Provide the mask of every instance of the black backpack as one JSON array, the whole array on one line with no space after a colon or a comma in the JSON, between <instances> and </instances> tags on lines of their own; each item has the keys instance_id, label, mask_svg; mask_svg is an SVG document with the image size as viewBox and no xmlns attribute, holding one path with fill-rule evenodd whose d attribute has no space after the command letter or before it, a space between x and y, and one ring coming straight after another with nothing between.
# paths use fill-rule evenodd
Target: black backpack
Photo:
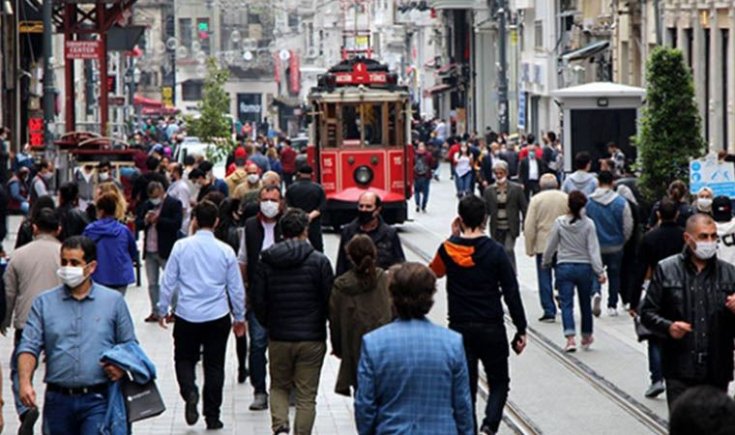
<instances>
[{"instance_id":1,"label":"black backpack","mask_svg":"<svg viewBox=\"0 0 735 435\"><path fill-rule=\"evenodd\" d=\"M429 174L430 169L426 162L425 156L421 155L416 156L414 164L414 174L417 176L425 176Z\"/></svg>"}]
</instances>

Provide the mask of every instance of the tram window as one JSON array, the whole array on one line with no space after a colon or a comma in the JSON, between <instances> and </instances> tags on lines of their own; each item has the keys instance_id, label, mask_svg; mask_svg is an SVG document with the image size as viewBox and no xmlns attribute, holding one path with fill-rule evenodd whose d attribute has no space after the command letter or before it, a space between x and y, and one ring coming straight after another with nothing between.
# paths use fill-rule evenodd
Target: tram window
<instances>
[{"instance_id":1,"label":"tram window","mask_svg":"<svg viewBox=\"0 0 735 435\"><path fill-rule=\"evenodd\" d=\"M342 137L344 141L358 141L361 139L360 134L360 113L358 105L342 105L342 124L343 128Z\"/></svg>"},{"instance_id":2,"label":"tram window","mask_svg":"<svg viewBox=\"0 0 735 435\"><path fill-rule=\"evenodd\" d=\"M383 120L382 103L378 103L376 104L363 104L363 114L364 118L362 123L364 131L365 144L368 145L383 146Z\"/></svg>"},{"instance_id":3,"label":"tram window","mask_svg":"<svg viewBox=\"0 0 735 435\"><path fill-rule=\"evenodd\" d=\"M364 144L368 146L382 146L384 134L383 129L383 119L382 104L378 103L376 104L367 103L363 104L348 104L342 105L342 137L344 141L359 141L364 138Z\"/></svg>"},{"instance_id":4,"label":"tram window","mask_svg":"<svg viewBox=\"0 0 735 435\"><path fill-rule=\"evenodd\" d=\"M336 114L336 104L323 104L322 109L323 115L318 118L323 129L320 136L324 139L323 145L326 147L337 147L339 142L337 135L338 131L337 130L338 122Z\"/></svg>"}]
</instances>

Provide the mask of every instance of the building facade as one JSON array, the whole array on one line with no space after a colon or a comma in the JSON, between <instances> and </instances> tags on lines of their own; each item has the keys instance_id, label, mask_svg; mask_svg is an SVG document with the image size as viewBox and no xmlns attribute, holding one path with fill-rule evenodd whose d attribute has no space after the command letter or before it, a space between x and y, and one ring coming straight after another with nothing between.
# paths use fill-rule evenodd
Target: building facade
<instances>
[{"instance_id":1,"label":"building facade","mask_svg":"<svg viewBox=\"0 0 735 435\"><path fill-rule=\"evenodd\" d=\"M735 43L732 38L735 33L735 5L728 3L697 1L687 2L675 0L663 0L659 2L643 2L635 1L628 4L618 4L620 9L619 31L616 35L616 80L628 84L645 85L645 62L654 46L658 43L681 50L687 63L692 69L695 88L695 97L702 120L703 135L712 151L727 150L735 153L735 50Z\"/></svg>"}]
</instances>

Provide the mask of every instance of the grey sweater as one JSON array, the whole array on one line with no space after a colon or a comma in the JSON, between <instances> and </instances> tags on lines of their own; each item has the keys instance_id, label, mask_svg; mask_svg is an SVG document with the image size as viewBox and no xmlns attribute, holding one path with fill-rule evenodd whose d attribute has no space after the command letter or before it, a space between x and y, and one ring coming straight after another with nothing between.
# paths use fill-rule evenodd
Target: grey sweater
<instances>
[{"instance_id":1,"label":"grey sweater","mask_svg":"<svg viewBox=\"0 0 735 435\"><path fill-rule=\"evenodd\" d=\"M557 218L549 236L542 263L545 268L551 266L554 253L557 253L557 264L566 263L582 263L591 265L595 274L599 276L603 274L604 270L601 258L600 249L594 222L589 218L585 216L573 223L571 215L565 215Z\"/></svg>"}]
</instances>

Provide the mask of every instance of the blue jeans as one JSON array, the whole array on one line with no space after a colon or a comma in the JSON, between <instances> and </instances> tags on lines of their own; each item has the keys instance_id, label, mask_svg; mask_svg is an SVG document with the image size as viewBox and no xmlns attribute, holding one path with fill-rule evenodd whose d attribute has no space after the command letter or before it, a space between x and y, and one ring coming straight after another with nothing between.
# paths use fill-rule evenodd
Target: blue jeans
<instances>
[{"instance_id":1,"label":"blue jeans","mask_svg":"<svg viewBox=\"0 0 735 435\"><path fill-rule=\"evenodd\" d=\"M608 283L608 308L617 308L621 284L621 271L623 256L623 251L621 250L617 252L607 253L601 254L603 264L606 268ZM601 286L594 275L591 273L594 292L595 293L601 294Z\"/></svg>"},{"instance_id":2,"label":"blue jeans","mask_svg":"<svg viewBox=\"0 0 735 435\"><path fill-rule=\"evenodd\" d=\"M45 395L45 402L43 412L43 434L48 435L98 435L104 423L108 402L105 394L94 393L72 396L47 391Z\"/></svg>"},{"instance_id":3,"label":"blue jeans","mask_svg":"<svg viewBox=\"0 0 735 435\"><path fill-rule=\"evenodd\" d=\"M564 263L556 265L556 277L561 304L562 318L564 334L567 338L575 336L574 304L574 291L576 286L578 296L582 322L581 329L583 336L591 336L593 331L593 325L591 305L592 283L591 277L594 276L593 270L590 264L584 263Z\"/></svg>"},{"instance_id":4,"label":"blue jeans","mask_svg":"<svg viewBox=\"0 0 735 435\"><path fill-rule=\"evenodd\" d=\"M661 347L660 343L653 339L647 339L648 347L648 359L651 384L659 381L663 381L662 362Z\"/></svg>"},{"instance_id":5,"label":"blue jeans","mask_svg":"<svg viewBox=\"0 0 735 435\"><path fill-rule=\"evenodd\" d=\"M473 193L473 175L471 171L464 175L460 177L461 176L455 176L455 181L458 195L462 196Z\"/></svg>"},{"instance_id":6,"label":"blue jeans","mask_svg":"<svg viewBox=\"0 0 735 435\"><path fill-rule=\"evenodd\" d=\"M250 336L250 352L248 356L248 362L250 369L250 375L251 385L253 386L255 393L266 393L266 378L267 364L266 353L268 341L267 331L258 321L253 311L249 310L246 314L248 325L248 332Z\"/></svg>"},{"instance_id":7,"label":"blue jeans","mask_svg":"<svg viewBox=\"0 0 735 435\"><path fill-rule=\"evenodd\" d=\"M425 210L427 205L429 193L430 179L422 176L415 179L414 191L416 207L419 207L423 210Z\"/></svg>"},{"instance_id":8,"label":"blue jeans","mask_svg":"<svg viewBox=\"0 0 735 435\"><path fill-rule=\"evenodd\" d=\"M156 252L146 252L145 265L145 269L148 282L148 289L151 306L151 313L156 313L160 294L160 286L159 279L161 270L165 269L166 260L160 257L160 255Z\"/></svg>"},{"instance_id":9,"label":"blue jeans","mask_svg":"<svg viewBox=\"0 0 735 435\"><path fill-rule=\"evenodd\" d=\"M545 316L556 316L556 305L553 298L552 271L552 267L546 268L542 268L542 262L543 254L536 254L536 260L538 287L540 300Z\"/></svg>"}]
</instances>

